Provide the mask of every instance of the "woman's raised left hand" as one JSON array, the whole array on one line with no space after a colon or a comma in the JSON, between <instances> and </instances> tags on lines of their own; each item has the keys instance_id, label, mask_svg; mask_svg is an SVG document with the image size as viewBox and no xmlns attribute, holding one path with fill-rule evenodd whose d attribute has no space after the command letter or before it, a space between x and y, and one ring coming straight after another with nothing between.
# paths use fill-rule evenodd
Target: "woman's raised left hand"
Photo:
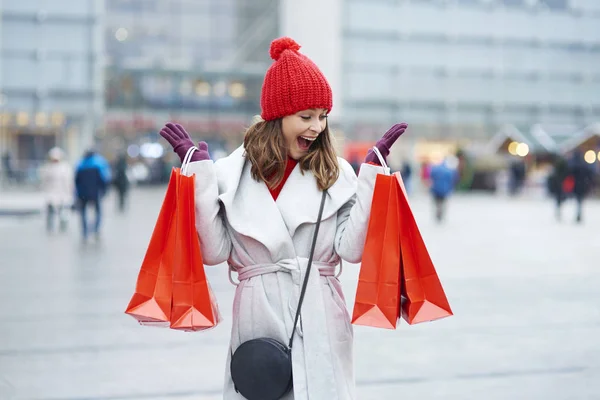
<instances>
[{"instance_id":1,"label":"woman's raised left hand","mask_svg":"<svg viewBox=\"0 0 600 400\"><path fill-rule=\"evenodd\" d=\"M392 126L375 145L383 157L385 161L390 152L391 147L395 142L406 130L408 125L405 123L400 123ZM373 163L381 166L379 159L373 150L369 150L365 159L365 163Z\"/></svg>"}]
</instances>

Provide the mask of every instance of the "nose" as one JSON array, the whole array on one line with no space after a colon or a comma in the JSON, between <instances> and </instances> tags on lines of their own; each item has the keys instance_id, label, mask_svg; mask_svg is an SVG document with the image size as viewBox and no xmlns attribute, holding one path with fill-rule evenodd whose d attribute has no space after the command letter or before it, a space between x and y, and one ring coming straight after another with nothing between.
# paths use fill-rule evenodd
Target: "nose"
<instances>
[{"instance_id":1,"label":"nose","mask_svg":"<svg viewBox=\"0 0 600 400\"><path fill-rule=\"evenodd\" d=\"M319 133L322 131L320 124L317 122L311 124L310 129L312 132Z\"/></svg>"}]
</instances>

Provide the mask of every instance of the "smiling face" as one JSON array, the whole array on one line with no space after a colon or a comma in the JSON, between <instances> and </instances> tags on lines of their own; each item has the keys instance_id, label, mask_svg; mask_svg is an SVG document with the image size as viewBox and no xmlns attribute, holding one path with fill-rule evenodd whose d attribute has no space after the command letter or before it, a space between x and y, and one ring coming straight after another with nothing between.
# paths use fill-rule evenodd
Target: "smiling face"
<instances>
[{"instance_id":1,"label":"smiling face","mask_svg":"<svg viewBox=\"0 0 600 400\"><path fill-rule=\"evenodd\" d=\"M289 157L295 160L298 160L307 154L311 146L318 137L320 133L324 131L327 125L327 109L307 109L285 117L282 120L282 128L284 140L287 148Z\"/></svg>"}]
</instances>

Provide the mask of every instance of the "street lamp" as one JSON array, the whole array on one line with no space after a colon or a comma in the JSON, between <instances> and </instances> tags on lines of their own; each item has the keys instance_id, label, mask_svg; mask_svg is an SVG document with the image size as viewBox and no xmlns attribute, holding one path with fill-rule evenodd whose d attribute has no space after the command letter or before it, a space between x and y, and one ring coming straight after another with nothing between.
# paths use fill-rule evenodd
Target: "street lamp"
<instances>
[{"instance_id":1,"label":"street lamp","mask_svg":"<svg viewBox=\"0 0 600 400\"><path fill-rule=\"evenodd\" d=\"M519 143L517 147L516 152L518 156L523 157L527 156L529 152L529 146L525 143Z\"/></svg>"},{"instance_id":2,"label":"street lamp","mask_svg":"<svg viewBox=\"0 0 600 400\"><path fill-rule=\"evenodd\" d=\"M585 154L584 156L584 160L589 164L593 164L596 161L597 157L596 153L592 150L588 150Z\"/></svg>"},{"instance_id":3,"label":"street lamp","mask_svg":"<svg viewBox=\"0 0 600 400\"><path fill-rule=\"evenodd\" d=\"M115 37L119 42L123 42L126 40L127 40L129 33L127 29L122 27L121 27L117 29L115 33Z\"/></svg>"}]
</instances>

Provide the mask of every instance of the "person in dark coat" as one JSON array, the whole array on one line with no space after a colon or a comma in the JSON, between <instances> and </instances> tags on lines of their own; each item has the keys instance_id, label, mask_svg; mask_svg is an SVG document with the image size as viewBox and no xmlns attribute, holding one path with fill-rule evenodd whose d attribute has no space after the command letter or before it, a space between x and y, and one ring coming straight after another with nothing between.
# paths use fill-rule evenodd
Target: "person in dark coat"
<instances>
[{"instance_id":1,"label":"person in dark coat","mask_svg":"<svg viewBox=\"0 0 600 400\"><path fill-rule=\"evenodd\" d=\"M410 163L406 161L402 164L401 172L401 176L403 180L407 193L410 194L412 191L412 167Z\"/></svg>"},{"instance_id":2,"label":"person in dark coat","mask_svg":"<svg viewBox=\"0 0 600 400\"><path fill-rule=\"evenodd\" d=\"M2 156L2 168L3 168L7 183L13 183L16 179L16 173L13 165L11 153L7 150Z\"/></svg>"},{"instance_id":3,"label":"person in dark coat","mask_svg":"<svg viewBox=\"0 0 600 400\"><path fill-rule=\"evenodd\" d=\"M555 154L553 165L553 170L548 179L548 191L555 200L556 208L556 219L561 220L561 206L567 196L564 189L564 182L568 175L568 163L561 155Z\"/></svg>"},{"instance_id":4,"label":"person in dark coat","mask_svg":"<svg viewBox=\"0 0 600 400\"><path fill-rule=\"evenodd\" d=\"M586 163L582 154L580 151L575 151L570 160L568 166L568 173L573 179L573 195L577 203L577 207L576 222L582 222L582 212L583 200L590 190L593 182L593 171L590 165Z\"/></svg>"},{"instance_id":5,"label":"person in dark coat","mask_svg":"<svg viewBox=\"0 0 600 400\"><path fill-rule=\"evenodd\" d=\"M526 171L525 162L521 159L514 159L510 164L509 187L509 194L514 196L520 193L524 185L526 175Z\"/></svg>"},{"instance_id":6,"label":"person in dark coat","mask_svg":"<svg viewBox=\"0 0 600 400\"><path fill-rule=\"evenodd\" d=\"M94 205L96 217L93 232L98 238L101 221L101 201L104 196L111 181L111 172L110 167L106 159L92 149L86 152L76 169L75 178L75 185L82 224L82 235L85 242L88 237L88 225L86 211L88 205Z\"/></svg>"},{"instance_id":7,"label":"person in dark coat","mask_svg":"<svg viewBox=\"0 0 600 400\"><path fill-rule=\"evenodd\" d=\"M114 175L113 184L117 191L118 195L118 207L120 212L123 212L125 209L127 194L129 189L129 180L127 176L127 160L125 154L121 154L117 159L114 165Z\"/></svg>"}]
</instances>

